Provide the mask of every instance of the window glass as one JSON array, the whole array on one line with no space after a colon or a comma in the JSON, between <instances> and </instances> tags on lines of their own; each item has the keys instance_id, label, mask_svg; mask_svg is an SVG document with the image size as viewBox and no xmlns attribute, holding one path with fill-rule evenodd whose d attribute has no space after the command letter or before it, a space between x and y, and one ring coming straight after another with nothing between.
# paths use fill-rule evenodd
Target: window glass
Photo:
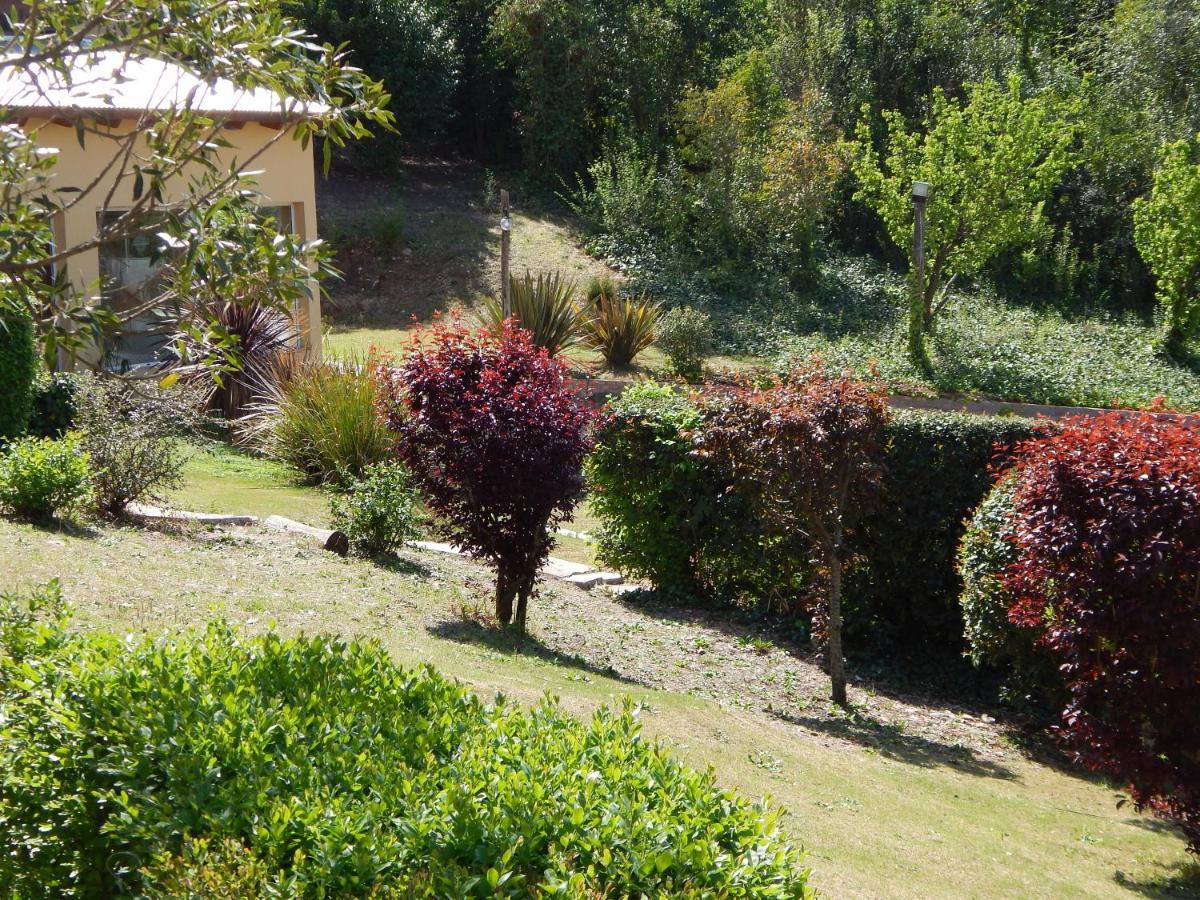
<instances>
[{"instance_id":1,"label":"window glass","mask_svg":"<svg viewBox=\"0 0 1200 900\"><path fill-rule=\"evenodd\" d=\"M167 346L173 333L177 307L159 304L143 309L160 292L158 274L164 260L159 239L152 233L141 233L112 239L99 247L99 260L103 300L108 307L118 314L136 313L105 341L104 361L105 367L123 371L135 367L167 361ZM99 214L100 227L108 227L123 214L119 211L106 211Z\"/></svg>"}]
</instances>

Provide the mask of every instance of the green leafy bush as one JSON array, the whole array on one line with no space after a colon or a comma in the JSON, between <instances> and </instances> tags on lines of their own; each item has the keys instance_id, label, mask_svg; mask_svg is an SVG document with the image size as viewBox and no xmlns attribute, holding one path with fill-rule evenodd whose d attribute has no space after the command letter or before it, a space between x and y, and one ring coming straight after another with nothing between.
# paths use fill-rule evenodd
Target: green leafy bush
<instances>
[{"instance_id":1,"label":"green leafy bush","mask_svg":"<svg viewBox=\"0 0 1200 900\"><path fill-rule=\"evenodd\" d=\"M796 573L791 543L774 540L755 527L745 498L730 489L729 480L718 468L692 456L692 433L703 424L705 411L682 393L668 386L642 382L629 388L609 403L594 430L595 447L586 464L591 509L603 522L596 536L599 557L624 573L649 580L656 588L689 600L708 598L737 601L747 598L767 606L781 591L781 582L793 583L784 573Z\"/></svg>"},{"instance_id":2,"label":"green leafy bush","mask_svg":"<svg viewBox=\"0 0 1200 900\"><path fill-rule=\"evenodd\" d=\"M417 535L417 511L418 495L408 472L402 465L392 462L382 462L369 467L361 480L351 481L344 493L334 495L331 502L333 528L346 534L352 549L365 557L393 552Z\"/></svg>"},{"instance_id":3,"label":"green leafy bush","mask_svg":"<svg viewBox=\"0 0 1200 900\"><path fill-rule=\"evenodd\" d=\"M1004 671L1002 697L1017 705L1061 710L1066 699L1062 677L1046 651L1036 645L1036 634L1011 622L1007 613L1015 598L1002 579L1018 555L1014 544L1013 499L1016 483L1011 477L1004 477L998 482L969 520L959 549L958 570L963 586L960 598L968 656L976 666L991 665Z\"/></svg>"},{"instance_id":4,"label":"green leafy bush","mask_svg":"<svg viewBox=\"0 0 1200 900\"><path fill-rule=\"evenodd\" d=\"M35 381L32 410L27 431L32 435L46 437L60 437L75 426L75 398L79 383L79 377L70 373L42 373Z\"/></svg>"},{"instance_id":5,"label":"green leafy bush","mask_svg":"<svg viewBox=\"0 0 1200 900\"><path fill-rule=\"evenodd\" d=\"M89 473L88 458L76 433L59 439L29 437L14 441L0 457L0 505L17 517L37 521L49 520L80 505L89 494Z\"/></svg>"},{"instance_id":6,"label":"green leafy bush","mask_svg":"<svg viewBox=\"0 0 1200 900\"><path fill-rule=\"evenodd\" d=\"M954 564L967 519L991 489L997 446L1010 446L1034 434L1037 426L1031 420L898 410L887 430L882 505L863 522L855 546L863 558L849 585L847 621L860 631L860 638L912 657L958 657L963 649L963 625L958 599L962 587Z\"/></svg>"},{"instance_id":7,"label":"green leafy bush","mask_svg":"<svg viewBox=\"0 0 1200 900\"><path fill-rule=\"evenodd\" d=\"M38 363L32 323L27 317L0 316L0 445L25 433L33 402L34 381Z\"/></svg>"},{"instance_id":8,"label":"green leafy bush","mask_svg":"<svg viewBox=\"0 0 1200 900\"><path fill-rule=\"evenodd\" d=\"M686 433L700 426L701 412L687 397L672 388L647 382L632 386L610 402L594 431L595 447L586 464L591 510L604 522L596 536L599 557L632 577L649 579L658 589L696 590L699 580L698 559L704 540L703 524L719 491L706 479L702 464L689 455L690 441Z\"/></svg>"},{"instance_id":9,"label":"green leafy bush","mask_svg":"<svg viewBox=\"0 0 1200 900\"><path fill-rule=\"evenodd\" d=\"M540 273L536 279L527 271L522 279L510 275L511 313L521 327L531 333L533 343L554 356L578 343L583 316L575 302L575 283L556 272L552 274ZM498 333L505 318L500 300L490 297L485 307L485 323Z\"/></svg>"},{"instance_id":10,"label":"green leafy bush","mask_svg":"<svg viewBox=\"0 0 1200 900\"><path fill-rule=\"evenodd\" d=\"M667 356L673 373L689 381L698 381L702 374L704 357L712 350L714 336L711 318L701 310L690 307L675 307L663 314L658 323L656 344Z\"/></svg>"},{"instance_id":11,"label":"green leafy bush","mask_svg":"<svg viewBox=\"0 0 1200 900\"><path fill-rule=\"evenodd\" d=\"M147 887L142 867L175 855L181 862L150 867L160 890L215 881L224 890L255 889L265 871L269 896L634 896L811 897L799 853L785 841L774 814L718 788L712 775L693 772L641 737L633 714L601 710L583 724L547 701L527 710L498 701L493 707L430 670L403 671L376 642L345 644L327 637L245 636L218 622L201 632L128 639L105 633L74 633L21 620L0 630L0 648L16 642L27 648L22 661L0 652L0 888L6 896L109 897ZM184 846L184 835L210 843Z\"/></svg>"},{"instance_id":12,"label":"green leafy bush","mask_svg":"<svg viewBox=\"0 0 1200 900\"><path fill-rule=\"evenodd\" d=\"M266 397L250 407L251 412L242 424L242 437L267 455L295 469L312 483L339 482L346 478L361 478L370 466L389 458L393 440L377 410L378 389L377 378L378 361L371 355L364 361L349 359L302 368L284 383L273 387Z\"/></svg>"},{"instance_id":13,"label":"green leafy bush","mask_svg":"<svg viewBox=\"0 0 1200 900\"><path fill-rule=\"evenodd\" d=\"M658 322L661 316L661 307L646 295L639 297L621 296L617 287L611 280L594 279L586 291L586 312L582 319L582 341L584 345L599 352L610 369L627 368L638 355L654 342Z\"/></svg>"},{"instance_id":14,"label":"green leafy bush","mask_svg":"<svg viewBox=\"0 0 1200 900\"><path fill-rule=\"evenodd\" d=\"M228 838L216 842L199 838L187 840L179 854L165 854L141 871L148 887L140 895L148 900L254 900L264 900L269 896L271 875L264 863L238 841Z\"/></svg>"},{"instance_id":15,"label":"green leafy bush","mask_svg":"<svg viewBox=\"0 0 1200 900\"><path fill-rule=\"evenodd\" d=\"M179 386L171 390L159 390L147 385L132 385L116 379L89 377L82 381L75 397L76 420L82 436L82 446L90 458L95 504L102 514L120 516L130 503L161 499L162 492L180 483L185 458L178 441L196 422L199 399Z\"/></svg>"}]
</instances>

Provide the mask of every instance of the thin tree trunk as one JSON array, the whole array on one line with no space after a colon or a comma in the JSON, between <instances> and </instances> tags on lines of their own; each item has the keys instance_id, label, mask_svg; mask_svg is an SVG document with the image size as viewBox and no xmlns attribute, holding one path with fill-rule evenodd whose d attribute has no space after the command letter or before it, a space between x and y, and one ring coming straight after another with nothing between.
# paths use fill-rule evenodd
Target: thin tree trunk
<instances>
[{"instance_id":1,"label":"thin tree trunk","mask_svg":"<svg viewBox=\"0 0 1200 900\"><path fill-rule=\"evenodd\" d=\"M517 593L517 603L514 624L516 629L519 634L524 635L526 631L526 626L528 599L532 591L532 582L523 582Z\"/></svg>"},{"instance_id":2,"label":"thin tree trunk","mask_svg":"<svg viewBox=\"0 0 1200 900\"><path fill-rule=\"evenodd\" d=\"M509 577L501 571L497 576L496 591L496 621L503 626L508 626L513 616L513 602L516 591Z\"/></svg>"},{"instance_id":3,"label":"thin tree trunk","mask_svg":"<svg viewBox=\"0 0 1200 900\"><path fill-rule=\"evenodd\" d=\"M832 684L832 698L834 702L843 707L847 706L846 680L842 644L842 621L841 598L842 564L838 550L832 549L827 552L829 571L828 622L828 666Z\"/></svg>"}]
</instances>

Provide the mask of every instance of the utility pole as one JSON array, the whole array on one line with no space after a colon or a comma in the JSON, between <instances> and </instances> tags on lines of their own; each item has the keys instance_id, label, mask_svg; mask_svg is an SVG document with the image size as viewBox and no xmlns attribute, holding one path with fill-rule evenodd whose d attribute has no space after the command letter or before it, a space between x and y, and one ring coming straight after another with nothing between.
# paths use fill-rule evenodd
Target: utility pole
<instances>
[{"instance_id":1,"label":"utility pole","mask_svg":"<svg viewBox=\"0 0 1200 900\"><path fill-rule=\"evenodd\" d=\"M501 217L500 221L501 237L501 297L503 314L506 319L512 315L512 308L510 292L509 260L510 250L511 215L509 191L501 189L500 194Z\"/></svg>"}]
</instances>

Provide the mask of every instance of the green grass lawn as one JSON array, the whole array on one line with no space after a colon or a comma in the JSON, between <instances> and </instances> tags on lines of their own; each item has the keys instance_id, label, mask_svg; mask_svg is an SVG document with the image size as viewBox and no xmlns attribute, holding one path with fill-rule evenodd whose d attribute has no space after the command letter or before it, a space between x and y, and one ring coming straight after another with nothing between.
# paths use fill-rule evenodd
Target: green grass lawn
<instances>
[{"instance_id":1,"label":"green grass lawn","mask_svg":"<svg viewBox=\"0 0 1200 900\"><path fill-rule=\"evenodd\" d=\"M578 714L629 695L640 705L645 728L695 766L713 766L722 782L754 796L768 794L787 808L786 827L808 850L816 885L832 896L1031 897L1167 896L1191 886L1182 841L1158 822L1116 806L1117 793L1103 785L1029 760L1010 748L990 755L923 737L921 717L951 716L972 729L986 730L981 721L925 703L894 706L858 686L851 691L864 719L837 720L814 692L770 713L737 698L785 671L819 679L810 665L779 649L766 657L740 650L718 622L667 616L559 584L543 591L531 607L531 641L515 644L475 621L492 588L488 572L468 562L436 554L408 554L389 567L332 556L280 535L248 530L165 534L149 530L103 527L87 533L57 532L0 521L0 570L6 590L60 576L81 627L127 631L198 625L218 614L247 627L377 637L405 665L430 663L488 696L500 691L527 702L549 692ZM895 716L885 728L867 728L869 717Z\"/></svg>"},{"instance_id":2,"label":"green grass lawn","mask_svg":"<svg viewBox=\"0 0 1200 900\"><path fill-rule=\"evenodd\" d=\"M314 525L326 525L329 515L327 496L320 489L300 484L291 469L267 459L255 457L222 444L204 446L186 445L188 458L183 473L183 485L167 495L167 505L173 508L192 511L256 515L262 517L276 514Z\"/></svg>"}]
</instances>

